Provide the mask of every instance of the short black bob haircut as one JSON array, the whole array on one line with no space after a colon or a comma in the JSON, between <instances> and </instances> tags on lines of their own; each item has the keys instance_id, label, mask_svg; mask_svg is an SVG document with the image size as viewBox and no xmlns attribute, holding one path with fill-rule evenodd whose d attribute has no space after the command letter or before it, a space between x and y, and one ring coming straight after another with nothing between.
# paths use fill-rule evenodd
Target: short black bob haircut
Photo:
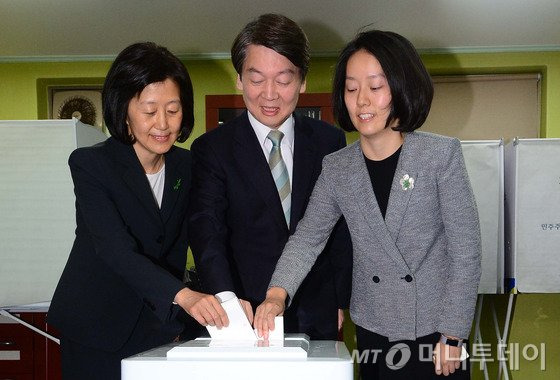
<instances>
[{"instance_id":1,"label":"short black bob haircut","mask_svg":"<svg viewBox=\"0 0 560 380\"><path fill-rule=\"evenodd\" d=\"M432 80L413 45L404 37L393 32L370 30L358 34L341 52L336 65L333 83L333 104L335 117L340 127L347 131L352 131L356 130L350 119L344 98L346 86L346 71L349 58L358 51L363 50L373 55L379 62L387 79L392 98L391 111L387 119L386 128L396 119L399 123L392 129L403 132L410 132L422 126L428 115L433 97L433 85Z\"/></svg>"},{"instance_id":2,"label":"short black bob haircut","mask_svg":"<svg viewBox=\"0 0 560 380\"><path fill-rule=\"evenodd\" d=\"M234 41L231 48L231 57L233 65L241 78L244 63L246 58L249 45L260 45L273 50L286 58L299 69L300 79L304 81L309 68L310 57L309 42L304 32L299 25L289 18L279 14L264 14L247 24L240 32Z\"/></svg>"},{"instance_id":3,"label":"short black bob haircut","mask_svg":"<svg viewBox=\"0 0 560 380\"><path fill-rule=\"evenodd\" d=\"M102 105L104 121L111 135L120 142L130 145L135 142L134 137L130 134L126 123L129 103L132 98L139 95L147 85L171 79L178 85L182 110L182 117L181 128L177 138L177 142L184 142L190 134L194 125L194 108L192 84L187 70L180 60L165 48L152 42L139 42L126 47L117 57L111 66L105 80L102 92Z\"/></svg>"}]
</instances>

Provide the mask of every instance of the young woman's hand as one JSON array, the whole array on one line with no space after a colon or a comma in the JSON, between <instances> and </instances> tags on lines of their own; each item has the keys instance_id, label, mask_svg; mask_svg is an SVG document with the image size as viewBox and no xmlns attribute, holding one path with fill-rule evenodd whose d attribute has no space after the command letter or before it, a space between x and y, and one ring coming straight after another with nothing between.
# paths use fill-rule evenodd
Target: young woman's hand
<instances>
[{"instance_id":1,"label":"young woman's hand","mask_svg":"<svg viewBox=\"0 0 560 380\"><path fill-rule=\"evenodd\" d=\"M285 309L285 302L287 297L287 293L283 288L277 287L272 287L267 291L265 300L256 309L253 326L257 331L258 336L268 340L270 330L274 330L275 327L274 322L274 318L279 315L282 315Z\"/></svg>"},{"instance_id":2,"label":"young woman's hand","mask_svg":"<svg viewBox=\"0 0 560 380\"><path fill-rule=\"evenodd\" d=\"M433 356L433 360L435 367L435 371L437 375L442 375L447 376L454 373L461 365L460 357L461 355L462 347L457 347L448 345L438 342L435 347Z\"/></svg>"}]
</instances>

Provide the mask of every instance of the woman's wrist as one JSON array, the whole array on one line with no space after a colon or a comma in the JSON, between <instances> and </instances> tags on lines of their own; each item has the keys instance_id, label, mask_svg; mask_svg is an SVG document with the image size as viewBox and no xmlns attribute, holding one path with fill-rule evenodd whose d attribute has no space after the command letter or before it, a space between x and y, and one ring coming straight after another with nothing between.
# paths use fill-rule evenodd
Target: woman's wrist
<instances>
[{"instance_id":1,"label":"woman's wrist","mask_svg":"<svg viewBox=\"0 0 560 380\"><path fill-rule=\"evenodd\" d=\"M449 346L460 347L463 345L464 340L458 337L447 335L442 333L439 342L441 343Z\"/></svg>"},{"instance_id":2,"label":"woman's wrist","mask_svg":"<svg viewBox=\"0 0 560 380\"><path fill-rule=\"evenodd\" d=\"M440 334L448 339L457 340L462 340L462 338L455 336L443 333Z\"/></svg>"},{"instance_id":3,"label":"woman's wrist","mask_svg":"<svg viewBox=\"0 0 560 380\"><path fill-rule=\"evenodd\" d=\"M285 289L281 287L272 287L267 290L266 294L266 298L273 298L278 299L284 302L286 302L285 301L287 297L287 293Z\"/></svg>"}]
</instances>

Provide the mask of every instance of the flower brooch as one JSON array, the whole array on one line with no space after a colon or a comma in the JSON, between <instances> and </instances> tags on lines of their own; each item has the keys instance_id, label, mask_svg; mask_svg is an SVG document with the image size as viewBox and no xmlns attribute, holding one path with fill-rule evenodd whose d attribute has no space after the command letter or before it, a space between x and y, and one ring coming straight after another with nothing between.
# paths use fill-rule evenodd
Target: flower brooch
<instances>
[{"instance_id":1,"label":"flower brooch","mask_svg":"<svg viewBox=\"0 0 560 380\"><path fill-rule=\"evenodd\" d=\"M400 180L400 184L403 190L407 190L415 188L414 187L414 178L411 177L407 174L405 174Z\"/></svg>"}]
</instances>

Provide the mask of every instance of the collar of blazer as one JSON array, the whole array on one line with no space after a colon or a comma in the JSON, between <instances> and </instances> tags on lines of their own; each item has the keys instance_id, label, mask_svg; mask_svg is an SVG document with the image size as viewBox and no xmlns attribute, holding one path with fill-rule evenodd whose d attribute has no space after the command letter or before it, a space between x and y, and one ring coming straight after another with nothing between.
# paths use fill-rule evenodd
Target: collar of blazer
<instances>
[{"instance_id":1,"label":"collar of blazer","mask_svg":"<svg viewBox=\"0 0 560 380\"><path fill-rule=\"evenodd\" d=\"M180 168L183 164L176 153L177 148L174 145L165 155L165 182L161 210L159 208L155 199L144 171L132 146L123 144L111 137L108 141L107 148L117 164L116 168L131 192L139 199L141 204L158 220L166 222L173 211L173 207L179 195L184 189L190 178L181 178L181 172ZM176 183L180 177L182 184L174 190Z\"/></svg>"},{"instance_id":2,"label":"collar of blazer","mask_svg":"<svg viewBox=\"0 0 560 380\"><path fill-rule=\"evenodd\" d=\"M161 218L165 224L175 209L174 207L180 195L184 192L188 190L191 181L190 174L190 170L185 170L183 166L191 164L189 163L179 153L181 149L173 145L170 150L165 155L165 179L164 190L161 208Z\"/></svg>"},{"instance_id":3,"label":"collar of blazer","mask_svg":"<svg viewBox=\"0 0 560 380\"><path fill-rule=\"evenodd\" d=\"M281 204L273 178L259 142L253 130L250 126L246 110L242 115L235 119L235 123L233 156L238 166L244 173L244 177L250 180L260 196L270 209L280 227L288 229L284 218ZM295 121L294 126L294 153L292 179L292 198L290 232L294 230L303 212L307 195L312 189L312 175L315 163L314 158L317 150L312 136L313 130L301 116L294 114Z\"/></svg>"},{"instance_id":4,"label":"collar of blazer","mask_svg":"<svg viewBox=\"0 0 560 380\"><path fill-rule=\"evenodd\" d=\"M405 216L409 201L415 188L404 189L400 182L406 174L415 179L417 178L418 166L417 154L421 154L421 145L416 132L404 133L404 141L399 158L392 183L385 219L383 218L374 193L359 141L355 143L352 158L354 168L349 171L350 181L352 181L359 207L365 219L370 225L371 229L377 232L376 236L390 257L400 266L410 269L403 256L396 245L401 226Z\"/></svg>"}]
</instances>

